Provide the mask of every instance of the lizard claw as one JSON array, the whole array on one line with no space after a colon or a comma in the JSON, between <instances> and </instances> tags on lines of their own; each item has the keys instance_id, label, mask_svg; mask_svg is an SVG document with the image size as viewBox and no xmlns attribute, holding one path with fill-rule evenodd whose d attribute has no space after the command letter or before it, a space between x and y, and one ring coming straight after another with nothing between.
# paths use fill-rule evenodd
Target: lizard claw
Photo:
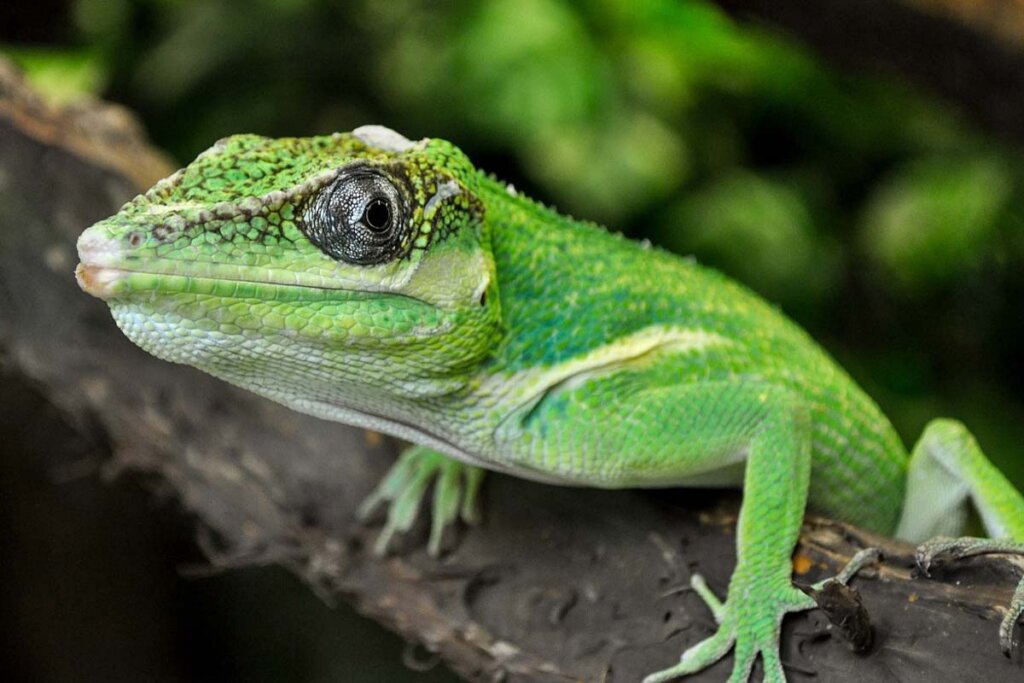
<instances>
[{"instance_id":1,"label":"lizard claw","mask_svg":"<svg viewBox=\"0 0 1024 683\"><path fill-rule=\"evenodd\" d=\"M958 560L971 555L971 541L988 540L986 539L958 538L937 536L918 546L915 552L915 561L917 570L925 577L929 577L933 565L945 562Z\"/></svg>"}]
</instances>

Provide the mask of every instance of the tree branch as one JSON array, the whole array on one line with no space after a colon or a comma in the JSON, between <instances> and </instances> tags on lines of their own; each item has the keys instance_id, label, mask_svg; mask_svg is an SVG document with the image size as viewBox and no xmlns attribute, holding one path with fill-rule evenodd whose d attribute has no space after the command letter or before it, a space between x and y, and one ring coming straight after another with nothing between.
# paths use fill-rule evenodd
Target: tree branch
<instances>
[{"instance_id":1,"label":"tree branch","mask_svg":"<svg viewBox=\"0 0 1024 683\"><path fill-rule=\"evenodd\" d=\"M276 562L289 568L327 600L340 599L440 655L465 679L480 681L636 681L643 673L672 664L685 647L713 632L712 616L687 587L690 574L698 569L721 595L734 563L733 524L738 497L679 491L654 493L563 489L494 476L485 489L485 523L461 534L444 560L430 560L423 551L423 528L416 529L399 554L382 560L367 552L375 532L354 522L354 509L391 463L396 444L370 433L302 416L184 367L158 361L133 346L119 333L102 303L78 291L73 278L75 240L80 231L170 169L134 132L90 109L87 126L76 112L53 111L38 103L9 66L0 66L0 346L11 371L32 379L84 434L101 434L113 450L110 466L159 473L207 531L199 539L215 568ZM1009 565L990 559L973 560L940 580L910 580L911 549L831 521L813 519L807 523L794 564L798 578L807 583L835 572L860 546L880 544L888 559L875 576L856 579L877 630L874 650L865 658L853 654L817 612L787 619L782 656L796 682L812 671L825 681L900 680L1008 680L1022 671L998 653L994 604L1007 604L1014 581ZM691 680L724 681L729 661Z\"/></svg>"}]
</instances>

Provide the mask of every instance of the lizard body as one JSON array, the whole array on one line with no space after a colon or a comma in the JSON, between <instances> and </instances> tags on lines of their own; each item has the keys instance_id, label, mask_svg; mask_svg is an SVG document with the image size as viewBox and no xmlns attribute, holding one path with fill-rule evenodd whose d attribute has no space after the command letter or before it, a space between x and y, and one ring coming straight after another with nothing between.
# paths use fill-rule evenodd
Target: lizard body
<instances>
[{"instance_id":1,"label":"lizard body","mask_svg":"<svg viewBox=\"0 0 1024 683\"><path fill-rule=\"evenodd\" d=\"M751 292L708 268L556 214L475 169L458 149L443 140L412 141L381 127L363 127L350 134L273 140L256 136L229 137L80 237L78 279L85 290L107 300L119 326L131 340L162 359L189 364L306 413L390 433L415 443L364 506L391 505L379 548L411 524L429 481L437 477L431 549L437 551L440 529L460 515L469 521L483 469L554 483L600 487L743 486L744 502L738 523L737 566L724 604L702 590L721 626L715 636L686 651L678 665L648 677L653 682L698 671L735 648L734 681L744 681L757 655L763 656L767 681L785 680L778 654L779 625L784 614L814 606L791 582L790 557L806 506L878 532L921 541L939 533L960 534L972 503L999 544L975 539L928 546L921 556L924 567L936 556L1024 550L1024 497L987 461L962 424L936 420L910 456L875 404L805 332ZM1000 632L1004 651L1024 603L1024 581Z\"/></svg>"}]
</instances>

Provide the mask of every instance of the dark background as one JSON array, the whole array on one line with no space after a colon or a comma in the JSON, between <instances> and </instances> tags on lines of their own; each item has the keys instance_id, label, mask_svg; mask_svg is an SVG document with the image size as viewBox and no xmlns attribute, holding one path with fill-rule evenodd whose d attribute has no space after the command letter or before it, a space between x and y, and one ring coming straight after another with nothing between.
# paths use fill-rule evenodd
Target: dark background
<instances>
[{"instance_id":1,"label":"dark background","mask_svg":"<svg viewBox=\"0 0 1024 683\"><path fill-rule=\"evenodd\" d=\"M971 126L968 114L897 77L851 66L831 67L799 43L762 28L736 24L710 4L695 2L496 0L485 2L172 1L168 0L41 0L5 3L0 12L0 50L20 63L34 83L59 102L97 95L136 110L154 142L184 164L219 137L238 132L304 136L381 122L411 137L442 136L459 143L475 162L544 202L715 266L774 300L821 341L881 404L909 445L932 416L953 415L966 421L993 460L1024 486L1024 312L1024 169L1018 148ZM341 607L332 610L280 569L251 569L204 577L193 523L157 483L137 476L103 477L104 447L52 432L50 409L31 386L0 374L0 679L34 681L101 680L452 680L440 667L425 675L406 671L401 641Z\"/></svg>"}]
</instances>

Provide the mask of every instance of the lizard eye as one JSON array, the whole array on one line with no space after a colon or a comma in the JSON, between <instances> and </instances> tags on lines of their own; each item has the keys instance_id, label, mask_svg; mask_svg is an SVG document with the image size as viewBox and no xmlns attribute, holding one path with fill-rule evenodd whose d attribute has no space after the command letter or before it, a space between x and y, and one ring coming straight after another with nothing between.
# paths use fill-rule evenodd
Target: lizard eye
<instances>
[{"instance_id":1,"label":"lizard eye","mask_svg":"<svg viewBox=\"0 0 1024 683\"><path fill-rule=\"evenodd\" d=\"M324 252L333 258L360 265L371 265L386 262L402 252L409 237L404 214L402 195L389 179L376 170L361 168L342 173L338 178L315 197L304 213L304 228L308 238Z\"/></svg>"}]
</instances>

